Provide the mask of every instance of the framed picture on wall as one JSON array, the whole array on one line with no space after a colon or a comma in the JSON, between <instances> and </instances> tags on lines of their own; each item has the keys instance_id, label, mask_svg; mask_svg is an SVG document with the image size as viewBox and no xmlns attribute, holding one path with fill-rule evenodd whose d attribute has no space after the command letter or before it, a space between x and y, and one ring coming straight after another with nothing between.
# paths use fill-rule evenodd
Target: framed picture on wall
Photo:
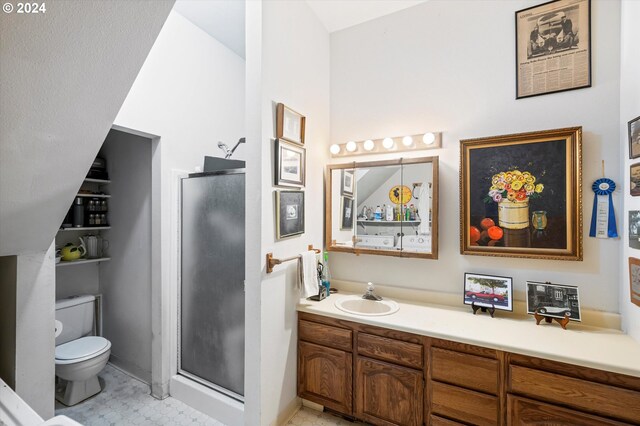
<instances>
[{"instance_id":1,"label":"framed picture on wall","mask_svg":"<svg viewBox=\"0 0 640 426\"><path fill-rule=\"evenodd\" d=\"M569 128L465 140L461 140L460 212L461 254L568 260L582 260L582 250L581 145L582 127Z\"/></svg>"},{"instance_id":2,"label":"framed picture on wall","mask_svg":"<svg viewBox=\"0 0 640 426\"><path fill-rule=\"evenodd\" d=\"M629 224L629 248L640 249L640 210L631 210L628 212Z\"/></svg>"},{"instance_id":3,"label":"framed picture on wall","mask_svg":"<svg viewBox=\"0 0 640 426\"><path fill-rule=\"evenodd\" d=\"M565 285L527 281L527 313L530 314L538 313L547 316L557 318L563 318L567 317L573 321L581 321L580 305L578 287Z\"/></svg>"},{"instance_id":4,"label":"framed picture on wall","mask_svg":"<svg viewBox=\"0 0 640 426\"><path fill-rule=\"evenodd\" d=\"M640 157L640 116L628 122L629 151L629 158L632 159Z\"/></svg>"},{"instance_id":5,"label":"framed picture on wall","mask_svg":"<svg viewBox=\"0 0 640 426\"><path fill-rule=\"evenodd\" d=\"M342 196L341 199L341 221L340 230L349 230L353 229L353 205L354 201L353 198Z\"/></svg>"},{"instance_id":6,"label":"framed picture on wall","mask_svg":"<svg viewBox=\"0 0 640 426\"><path fill-rule=\"evenodd\" d=\"M301 144L304 144L305 140L305 126L306 118L290 108L281 103L278 103L276 109L276 137L285 139L289 141Z\"/></svg>"},{"instance_id":7,"label":"framed picture on wall","mask_svg":"<svg viewBox=\"0 0 640 426\"><path fill-rule=\"evenodd\" d=\"M640 307L640 259L632 257L629 257L629 265L630 287L630 301Z\"/></svg>"},{"instance_id":8,"label":"framed picture on wall","mask_svg":"<svg viewBox=\"0 0 640 426\"><path fill-rule=\"evenodd\" d=\"M464 278L464 304L469 305L474 304L481 307L495 307L495 309L513 311L512 302L513 298L512 291L512 278L499 276L465 273Z\"/></svg>"},{"instance_id":9,"label":"framed picture on wall","mask_svg":"<svg viewBox=\"0 0 640 426\"><path fill-rule=\"evenodd\" d=\"M305 175L306 151L304 147L295 144L282 139L276 139L275 144L275 185L280 186L304 187L305 183Z\"/></svg>"},{"instance_id":10,"label":"framed picture on wall","mask_svg":"<svg viewBox=\"0 0 640 426\"><path fill-rule=\"evenodd\" d=\"M276 236L278 240L298 235L303 234L305 230L304 204L305 200L305 195L304 191L276 191Z\"/></svg>"},{"instance_id":11,"label":"framed picture on wall","mask_svg":"<svg viewBox=\"0 0 640 426\"><path fill-rule=\"evenodd\" d=\"M353 169L343 169L341 172L341 195L350 197L354 197L354 177L355 177Z\"/></svg>"},{"instance_id":12,"label":"framed picture on wall","mask_svg":"<svg viewBox=\"0 0 640 426\"><path fill-rule=\"evenodd\" d=\"M640 163L630 165L630 196L640 196Z\"/></svg>"},{"instance_id":13,"label":"framed picture on wall","mask_svg":"<svg viewBox=\"0 0 640 426\"><path fill-rule=\"evenodd\" d=\"M591 86L590 0L556 0L515 12L516 30L516 99L551 93L577 89Z\"/></svg>"}]
</instances>

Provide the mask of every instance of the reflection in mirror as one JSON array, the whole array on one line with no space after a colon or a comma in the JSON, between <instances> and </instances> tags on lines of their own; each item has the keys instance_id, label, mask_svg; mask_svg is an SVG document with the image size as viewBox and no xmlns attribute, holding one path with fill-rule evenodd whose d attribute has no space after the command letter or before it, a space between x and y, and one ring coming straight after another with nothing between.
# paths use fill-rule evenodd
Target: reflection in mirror
<instances>
[{"instance_id":1,"label":"reflection in mirror","mask_svg":"<svg viewBox=\"0 0 640 426\"><path fill-rule=\"evenodd\" d=\"M335 240L334 244L341 247L353 247L353 242L355 219L355 208L354 204L355 184L355 176L354 169L335 169L331 171L332 175L331 182L331 193L335 195L335 201L331 203L331 214L332 218L331 222L332 226L331 231L332 239Z\"/></svg>"},{"instance_id":2,"label":"reflection in mirror","mask_svg":"<svg viewBox=\"0 0 640 426\"><path fill-rule=\"evenodd\" d=\"M411 193L409 201L404 203L404 213L400 236L397 244L404 252L429 253L432 251L432 212L431 208L432 204L433 184L432 180L433 172L433 167L431 163L419 163L415 164L407 164L403 165L402 174L402 181L405 188L411 188Z\"/></svg>"},{"instance_id":3,"label":"reflection in mirror","mask_svg":"<svg viewBox=\"0 0 640 426\"><path fill-rule=\"evenodd\" d=\"M327 186L326 203L327 209L326 216L327 246L329 250L351 252L363 254L367 253L406 257L437 258L438 157L420 158L334 165L328 166L328 175L330 182Z\"/></svg>"},{"instance_id":4,"label":"reflection in mirror","mask_svg":"<svg viewBox=\"0 0 640 426\"><path fill-rule=\"evenodd\" d=\"M390 199L391 191L395 188L399 188L401 181L401 165L396 165L355 169L357 195L356 199L357 221L355 247L360 248L387 250L400 250L396 243L400 232L400 224L397 207Z\"/></svg>"}]
</instances>

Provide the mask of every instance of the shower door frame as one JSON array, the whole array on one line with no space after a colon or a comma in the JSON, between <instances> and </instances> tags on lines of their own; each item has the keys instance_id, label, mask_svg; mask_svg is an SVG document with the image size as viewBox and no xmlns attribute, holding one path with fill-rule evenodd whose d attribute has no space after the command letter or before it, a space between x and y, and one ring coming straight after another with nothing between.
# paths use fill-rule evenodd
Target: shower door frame
<instances>
[{"instance_id":1,"label":"shower door frame","mask_svg":"<svg viewBox=\"0 0 640 426\"><path fill-rule=\"evenodd\" d=\"M181 368L181 310L182 302L181 298L182 290L182 235L183 195L182 186L183 180L193 178L237 174L241 174L245 176L245 186L246 184L246 168L235 169L219 170L214 172L194 173L180 173L176 175L177 185L177 217L179 221L176 228L176 247L178 255L176 269L177 274L176 279L176 304L175 309L176 315L174 324L176 325L176 338L175 345L172 345L176 350L174 369L176 373L196 382L206 387L229 397L244 404L245 397L221 386L203 379L193 374L186 371Z\"/></svg>"}]
</instances>

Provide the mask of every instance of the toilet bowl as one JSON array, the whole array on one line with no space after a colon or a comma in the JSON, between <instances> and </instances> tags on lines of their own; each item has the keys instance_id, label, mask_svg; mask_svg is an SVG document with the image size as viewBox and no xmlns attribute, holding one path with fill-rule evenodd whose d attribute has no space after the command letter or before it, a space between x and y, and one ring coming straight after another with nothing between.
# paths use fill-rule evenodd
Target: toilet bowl
<instances>
[{"instance_id":1,"label":"toilet bowl","mask_svg":"<svg viewBox=\"0 0 640 426\"><path fill-rule=\"evenodd\" d=\"M77 296L56 301L56 318L62 325L62 333L56 338L55 361L55 373L58 378L56 389L56 400L68 406L74 405L100 392L101 388L98 379L98 374L106 365L110 355L111 343L105 338L92 335L96 319L94 315L95 296Z\"/></svg>"}]
</instances>

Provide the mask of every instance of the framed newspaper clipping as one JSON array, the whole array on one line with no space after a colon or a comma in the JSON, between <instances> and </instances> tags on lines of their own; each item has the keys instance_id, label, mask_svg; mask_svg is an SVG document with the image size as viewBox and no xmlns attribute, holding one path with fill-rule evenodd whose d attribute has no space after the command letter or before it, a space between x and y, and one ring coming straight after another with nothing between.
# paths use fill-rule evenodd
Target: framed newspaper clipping
<instances>
[{"instance_id":1,"label":"framed newspaper clipping","mask_svg":"<svg viewBox=\"0 0 640 426\"><path fill-rule=\"evenodd\" d=\"M591 87L590 0L556 0L516 12L516 99L569 90Z\"/></svg>"}]
</instances>

